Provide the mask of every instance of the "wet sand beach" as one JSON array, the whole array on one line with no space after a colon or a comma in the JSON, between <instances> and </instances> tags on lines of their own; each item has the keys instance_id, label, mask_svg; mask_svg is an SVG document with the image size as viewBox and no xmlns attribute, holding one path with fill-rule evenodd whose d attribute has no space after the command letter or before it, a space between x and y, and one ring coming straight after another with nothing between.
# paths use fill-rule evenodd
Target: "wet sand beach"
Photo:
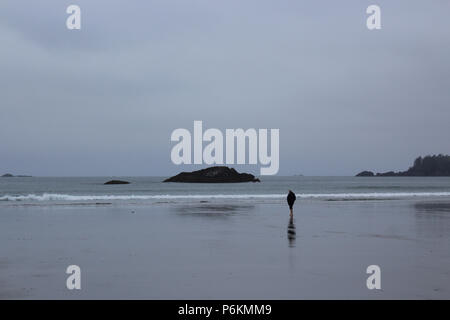
<instances>
[{"instance_id":1,"label":"wet sand beach","mask_svg":"<svg viewBox=\"0 0 450 320\"><path fill-rule=\"evenodd\" d=\"M297 202L294 208L294 220L290 221L288 208L284 201L273 200L259 203L232 200L195 201L187 203L163 201L146 204L103 203L80 205L24 205L13 203L1 207L0 220L0 299L303 299L450 299L450 201L442 199L422 199L351 201L325 201L303 200ZM81 290L67 290L66 285L66 267L74 264L81 267ZM368 290L366 284L368 265L379 265L381 269L381 290Z\"/></svg>"}]
</instances>

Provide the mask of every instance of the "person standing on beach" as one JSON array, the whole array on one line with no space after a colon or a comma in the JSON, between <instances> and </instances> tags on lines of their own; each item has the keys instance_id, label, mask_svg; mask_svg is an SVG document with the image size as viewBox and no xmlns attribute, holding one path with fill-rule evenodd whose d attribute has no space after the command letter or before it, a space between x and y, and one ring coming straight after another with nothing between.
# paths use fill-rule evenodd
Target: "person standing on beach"
<instances>
[{"instance_id":1,"label":"person standing on beach","mask_svg":"<svg viewBox=\"0 0 450 320\"><path fill-rule=\"evenodd\" d=\"M290 209L290 215L292 218L293 214L293 206L296 199L296 197L295 193L290 190L287 197L287 201Z\"/></svg>"}]
</instances>

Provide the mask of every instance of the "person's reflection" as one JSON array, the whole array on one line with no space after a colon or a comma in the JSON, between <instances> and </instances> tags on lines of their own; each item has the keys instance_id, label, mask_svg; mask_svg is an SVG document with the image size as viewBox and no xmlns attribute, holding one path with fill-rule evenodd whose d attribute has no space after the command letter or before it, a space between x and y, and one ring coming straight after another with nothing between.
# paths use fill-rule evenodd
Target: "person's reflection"
<instances>
[{"instance_id":1,"label":"person's reflection","mask_svg":"<svg viewBox=\"0 0 450 320\"><path fill-rule=\"evenodd\" d=\"M293 216L290 216L289 222L287 230L287 235L288 239L289 247L295 247L296 233L296 229Z\"/></svg>"}]
</instances>

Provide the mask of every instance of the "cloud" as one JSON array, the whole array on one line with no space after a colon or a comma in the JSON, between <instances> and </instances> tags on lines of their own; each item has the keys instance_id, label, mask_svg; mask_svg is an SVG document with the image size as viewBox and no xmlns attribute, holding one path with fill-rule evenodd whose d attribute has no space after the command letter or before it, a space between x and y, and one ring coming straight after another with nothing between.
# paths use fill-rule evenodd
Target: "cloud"
<instances>
[{"instance_id":1,"label":"cloud","mask_svg":"<svg viewBox=\"0 0 450 320\"><path fill-rule=\"evenodd\" d=\"M45 175L72 175L135 174L164 175L179 170L170 161L170 132L179 127L191 128L194 120L203 120L206 127L227 128L280 128L280 174L302 173L306 174L341 175L352 174L361 169L387 170L404 169L415 156L428 153L448 153L450 98L450 23L445 14L446 3L426 3L422 1L381 1L383 30L369 32L365 27L365 8L370 2L350 1L345 3L282 1L232 1L222 2L200 1L153 1L124 3L117 1L78 1L82 11L82 31L65 30L66 1L44 1L29 3L7 0L0 3L0 71L1 102L0 135L3 139L0 170Z\"/></svg>"}]
</instances>

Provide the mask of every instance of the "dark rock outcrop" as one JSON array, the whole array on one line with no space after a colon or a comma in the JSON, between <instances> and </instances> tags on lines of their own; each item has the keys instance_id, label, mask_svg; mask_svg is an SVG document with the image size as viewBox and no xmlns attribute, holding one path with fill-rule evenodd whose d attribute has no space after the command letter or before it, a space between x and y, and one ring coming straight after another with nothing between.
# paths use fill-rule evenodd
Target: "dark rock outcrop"
<instances>
[{"instance_id":1,"label":"dark rock outcrop","mask_svg":"<svg viewBox=\"0 0 450 320\"><path fill-rule=\"evenodd\" d=\"M15 177L11 174L8 173L1 176L2 177Z\"/></svg>"},{"instance_id":2,"label":"dark rock outcrop","mask_svg":"<svg viewBox=\"0 0 450 320\"><path fill-rule=\"evenodd\" d=\"M251 182L259 182L261 181L252 174L244 173L238 173L235 169L222 166L217 166L191 172L182 172L175 176L168 178L162 182L173 182L196 183L228 183Z\"/></svg>"},{"instance_id":3,"label":"dark rock outcrop","mask_svg":"<svg viewBox=\"0 0 450 320\"><path fill-rule=\"evenodd\" d=\"M382 173L378 173L373 176L380 177L410 176L450 176L450 155L437 155L421 157L416 158L413 165L408 170L404 171L397 172L391 171Z\"/></svg>"},{"instance_id":4,"label":"dark rock outcrop","mask_svg":"<svg viewBox=\"0 0 450 320\"><path fill-rule=\"evenodd\" d=\"M19 178L28 177L33 177L30 175L15 175L8 173L5 174L0 177L10 178L11 177Z\"/></svg>"},{"instance_id":5,"label":"dark rock outcrop","mask_svg":"<svg viewBox=\"0 0 450 320\"><path fill-rule=\"evenodd\" d=\"M129 184L131 183L127 181L117 180L111 180L109 181L104 183L104 185L110 185L125 184Z\"/></svg>"},{"instance_id":6,"label":"dark rock outcrop","mask_svg":"<svg viewBox=\"0 0 450 320\"><path fill-rule=\"evenodd\" d=\"M359 173L355 176L358 177L373 177L374 175L375 174L371 171L363 171Z\"/></svg>"}]
</instances>

